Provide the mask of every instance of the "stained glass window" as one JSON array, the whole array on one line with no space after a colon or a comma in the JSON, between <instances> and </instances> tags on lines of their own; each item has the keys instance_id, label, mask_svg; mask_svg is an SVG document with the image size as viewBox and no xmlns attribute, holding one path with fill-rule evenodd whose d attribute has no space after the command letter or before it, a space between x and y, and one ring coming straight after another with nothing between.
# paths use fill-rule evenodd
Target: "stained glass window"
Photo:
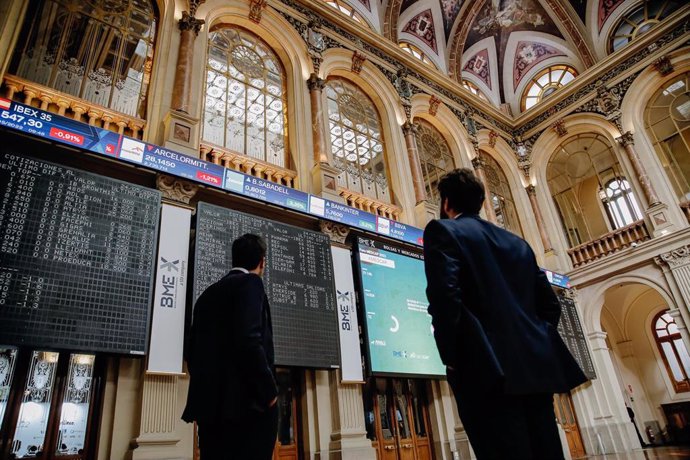
<instances>
[{"instance_id":1,"label":"stained glass window","mask_svg":"<svg viewBox=\"0 0 690 460\"><path fill-rule=\"evenodd\" d=\"M670 0L645 0L635 8L623 16L614 28L609 39L609 52L615 51L623 47L636 38L644 34L661 22L666 17L677 9L681 5L678 1Z\"/></svg>"},{"instance_id":2,"label":"stained glass window","mask_svg":"<svg viewBox=\"0 0 690 460\"><path fill-rule=\"evenodd\" d=\"M30 4L9 72L25 79L134 117L145 118L146 98L152 64L157 17L154 7L149 0L52 0L40 1L34 0Z\"/></svg>"},{"instance_id":3,"label":"stained glass window","mask_svg":"<svg viewBox=\"0 0 690 460\"><path fill-rule=\"evenodd\" d=\"M658 157L679 199L684 202L690 201L690 73L684 73L673 78L665 83L650 100L645 112L645 119L646 127L653 140Z\"/></svg>"},{"instance_id":4,"label":"stained glass window","mask_svg":"<svg viewBox=\"0 0 690 460\"><path fill-rule=\"evenodd\" d=\"M390 194L384 155L384 146L379 115L372 101L356 86L345 79L335 78L327 80L325 90L328 111L331 149L334 166L339 170L338 186L383 201L390 202Z\"/></svg>"},{"instance_id":5,"label":"stained glass window","mask_svg":"<svg viewBox=\"0 0 690 460\"><path fill-rule=\"evenodd\" d=\"M672 317L667 310L658 314L653 321L653 331L656 342L665 364L670 378L677 392L685 392L690 391L690 382L688 379L690 375L690 356L673 317Z\"/></svg>"},{"instance_id":6,"label":"stained glass window","mask_svg":"<svg viewBox=\"0 0 690 460\"><path fill-rule=\"evenodd\" d=\"M575 69L566 65L555 65L546 68L534 76L528 84L523 94L521 105L523 111L532 107L555 92L559 88L571 82L578 73Z\"/></svg>"},{"instance_id":7,"label":"stained glass window","mask_svg":"<svg viewBox=\"0 0 690 460\"><path fill-rule=\"evenodd\" d=\"M286 167L287 153L287 138L285 72L275 52L257 36L243 29L228 26L216 29L209 34L205 100L203 120L203 140L277 166Z\"/></svg>"},{"instance_id":8,"label":"stained glass window","mask_svg":"<svg viewBox=\"0 0 690 460\"><path fill-rule=\"evenodd\" d=\"M455 167L453 157L449 147L446 141L440 132L426 120L419 118L415 120L415 125L417 129L416 138L419 155L427 196L430 201L439 204L440 197L437 189L437 185L441 177Z\"/></svg>"},{"instance_id":9,"label":"stained glass window","mask_svg":"<svg viewBox=\"0 0 690 460\"><path fill-rule=\"evenodd\" d=\"M502 169L495 159L482 151L480 155L484 163L484 168L487 181L488 194L496 216L497 222L499 226L516 234L522 236L522 232L517 212L510 187L506 177Z\"/></svg>"}]
</instances>

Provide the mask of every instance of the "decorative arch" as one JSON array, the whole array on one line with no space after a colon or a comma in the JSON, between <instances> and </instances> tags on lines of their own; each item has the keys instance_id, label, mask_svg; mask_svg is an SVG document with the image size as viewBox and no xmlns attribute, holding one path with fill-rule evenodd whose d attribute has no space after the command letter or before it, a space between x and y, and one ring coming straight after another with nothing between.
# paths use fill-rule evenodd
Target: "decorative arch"
<instances>
[{"instance_id":1,"label":"decorative arch","mask_svg":"<svg viewBox=\"0 0 690 460\"><path fill-rule=\"evenodd\" d=\"M655 290L661 296L668 306L676 306L672 294L668 286L660 284L659 281L662 278L656 272L655 275L635 273L636 274L626 274L614 276L597 285L589 297L589 301L580 303L584 329L591 332L597 331L601 331L601 326L600 321L604 304L604 297L607 290L616 285L623 284L641 284Z\"/></svg>"},{"instance_id":2,"label":"decorative arch","mask_svg":"<svg viewBox=\"0 0 690 460\"><path fill-rule=\"evenodd\" d=\"M402 185L410 183L406 178L411 177L411 171L407 160L406 149L402 135L401 127L405 120L405 113L398 94L389 80L371 63L365 62L359 74L351 73L351 51L339 48L327 50L324 54L319 73L321 78L340 77L350 81L364 92L373 102L380 117L390 182L394 204L406 209L414 207L414 192L410 186ZM324 123L328 126L328 122L324 117Z\"/></svg>"},{"instance_id":3,"label":"decorative arch","mask_svg":"<svg viewBox=\"0 0 690 460\"><path fill-rule=\"evenodd\" d=\"M443 21L440 12L437 8L429 8L429 5L423 2L419 2L409 7L401 13L397 21L398 29L396 32L396 43L402 41L412 44L420 49L433 63L444 74L446 67L445 50L445 38L443 34ZM417 28L421 26L423 22L426 28L425 30L427 35L421 36L416 32Z\"/></svg>"},{"instance_id":4,"label":"decorative arch","mask_svg":"<svg viewBox=\"0 0 690 460\"><path fill-rule=\"evenodd\" d=\"M462 62L458 65L460 74L458 76L465 80L469 81L479 88L486 97L497 107L500 102L500 84L497 70L498 68L497 52L495 42L491 36L474 44L463 53L462 58Z\"/></svg>"},{"instance_id":5,"label":"decorative arch","mask_svg":"<svg viewBox=\"0 0 690 460\"><path fill-rule=\"evenodd\" d=\"M669 74L663 76L652 66L645 68L629 87L621 104L621 121L624 131L633 133L635 144L635 149L639 156L651 181L654 185L661 201L669 204L681 202L664 170L664 166L658 156L653 138L646 130L645 111L651 99L659 89L672 80L685 73L690 72L690 47L685 46L667 56L673 69ZM686 225L687 220L679 206L669 206L668 210L670 219L679 227Z\"/></svg>"},{"instance_id":6,"label":"decorative arch","mask_svg":"<svg viewBox=\"0 0 690 460\"><path fill-rule=\"evenodd\" d=\"M569 245L562 230L561 220L552 197L552 193L548 185L546 170L550 159L560 144L569 138L581 134L600 134L611 145L618 160L624 167L627 177L631 183L638 197L642 197L637 182L637 178L633 178L629 170L625 167L626 163L622 159L621 150L617 143L616 139L620 134L617 127L600 115L588 113L570 115L564 118L564 125L568 132L567 137L561 137L552 129L545 130L533 145L532 150L530 175L529 180L531 184L536 186L537 199L541 207L542 214L547 227L551 229L550 235L555 248L560 248L559 259L562 266L570 266L570 261L565 252Z\"/></svg>"},{"instance_id":7,"label":"decorative arch","mask_svg":"<svg viewBox=\"0 0 690 460\"><path fill-rule=\"evenodd\" d=\"M431 97L429 95L420 93L413 96L411 100L412 107L411 114L412 119L418 118L422 118L428 121L444 135L452 151L456 167L471 167L471 159L474 155L474 148L469 138L469 136L464 126L453 112L444 104L440 104L435 115L429 114L429 105Z\"/></svg>"}]
</instances>

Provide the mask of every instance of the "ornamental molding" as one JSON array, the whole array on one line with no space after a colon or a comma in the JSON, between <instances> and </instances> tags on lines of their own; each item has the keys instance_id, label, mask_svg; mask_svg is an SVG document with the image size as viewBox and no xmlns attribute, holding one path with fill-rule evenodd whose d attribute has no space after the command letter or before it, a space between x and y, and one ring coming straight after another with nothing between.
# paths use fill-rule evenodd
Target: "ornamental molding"
<instances>
[{"instance_id":1,"label":"ornamental molding","mask_svg":"<svg viewBox=\"0 0 690 460\"><path fill-rule=\"evenodd\" d=\"M198 186L187 181L178 179L169 175L158 174L156 177L156 186L158 190L162 192L163 198L176 202L186 204L188 205L199 189Z\"/></svg>"},{"instance_id":2,"label":"ornamental molding","mask_svg":"<svg viewBox=\"0 0 690 460\"><path fill-rule=\"evenodd\" d=\"M662 77L664 77L668 75L674 71L674 67L670 60L668 56L662 56L655 61L654 60L653 66Z\"/></svg>"},{"instance_id":3,"label":"ornamental molding","mask_svg":"<svg viewBox=\"0 0 690 460\"><path fill-rule=\"evenodd\" d=\"M258 24L261 20L263 10L267 7L268 1L266 0L250 0L250 6L249 19L254 22Z\"/></svg>"},{"instance_id":4,"label":"ornamental molding","mask_svg":"<svg viewBox=\"0 0 690 460\"><path fill-rule=\"evenodd\" d=\"M553 123L552 128L557 134L560 138L568 134L568 131L565 125L565 120L561 118L557 120Z\"/></svg>"},{"instance_id":5,"label":"ornamental molding","mask_svg":"<svg viewBox=\"0 0 690 460\"><path fill-rule=\"evenodd\" d=\"M429 108L428 113L433 116L436 116L439 107L442 101L437 96L433 95L431 95L429 102Z\"/></svg>"},{"instance_id":6,"label":"ornamental molding","mask_svg":"<svg viewBox=\"0 0 690 460\"><path fill-rule=\"evenodd\" d=\"M687 245L662 254L654 258L656 264L662 267L665 265L672 269L679 268L690 264L690 245Z\"/></svg>"}]
</instances>

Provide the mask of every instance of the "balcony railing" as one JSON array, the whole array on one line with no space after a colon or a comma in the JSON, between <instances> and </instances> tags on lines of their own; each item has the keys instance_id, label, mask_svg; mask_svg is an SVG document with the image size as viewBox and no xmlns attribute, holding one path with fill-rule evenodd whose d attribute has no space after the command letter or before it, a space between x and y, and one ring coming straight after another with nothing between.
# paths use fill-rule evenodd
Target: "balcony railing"
<instances>
[{"instance_id":1,"label":"balcony railing","mask_svg":"<svg viewBox=\"0 0 690 460\"><path fill-rule=\"evenodd\" d=\"M7 98L63 116L69 117L81 122L86 122L90 125L109 130L141 140L146 121L138 118L129 116L88 101L30 81L11 75L5 75L3 80L4 94Z\"/></svg>"},{"instance_id":2,"label":"balcony railing","mask_svg":"<svg viewBox=\"0 0 690 460\"><path fill-rule=\"evenodd\" d=\"M210 144L202 142L200 146L200 158L231 169L291 188L295 187L294 183L297 176L297 172L293 170L281 167L246 155L240 154L224 148Z\"/></svg>"},{"instance_id":3,"label":"balcony railing","mask_svg":"<svg viewBox=\"0 0 690 460\"><path fill-rule=\"evenodd\" d=\"M400 207L387 203L378 200L350 190L342 188L340 188L339 193L346 201L349 206L390 219L398 220L402 211Z\"/></svg>"},{"instance_id":4,"label":"balcony railing","mask_svg":"<svg viewBox=\"0 0 690 460\"><path fill-rule=\"evenodd\" d=\"M642 219L631 224L604 235L598 238L567 250L574 267L577 267L589 263L626 248L634 244L648 240L650 237Z\"/></svg>"}]
</instances>

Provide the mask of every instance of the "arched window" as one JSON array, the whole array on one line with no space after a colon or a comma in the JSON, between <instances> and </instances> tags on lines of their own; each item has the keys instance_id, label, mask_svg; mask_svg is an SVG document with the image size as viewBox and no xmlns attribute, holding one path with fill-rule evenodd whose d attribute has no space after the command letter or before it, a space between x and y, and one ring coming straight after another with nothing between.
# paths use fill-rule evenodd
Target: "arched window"
<instances>
[{"instance_id":1,"label":"arched window","mask_svg":"<svg viewBox=\"0 0 690 460\"><path fill-rule=\"evenodd\" d=\"M564 141L552 156L547 166L547 177L548 185L558 209L564 229L571 247L593 240L618 228L633 218L640 219L639 206L609 141L599 134L579 134Z\"/></svg>"},{"instance_id":2,"label":"arched window","mask_svg":"<svg viewBox=\"0 0 690 460\"><path fill-rule=\"evenodd\" d=\"M495 159L484 152L480 152L480 156L484 163L484 167L489 195L487 198L490 199L497 219L497 224L501 227L521 236L523 235L511 190L506 177L502 169Z\"/></svg>"},{"instance_id":3,"label":"arched window","mask_svg":"<svg viewBox=\"0 0 690 460\"><path fill-rule=\"evenodd\" d=\"M488 100L488 99L480 89L473 83L467 80L462 80L462 87L464 88L473 94L484 100Z\"/></svg>"},{"instance_id":4,"label":"arched window","mask_svg":"<svg viewBox=\"0 0 690 460\"><path fill-rule=\"evenodd\" d=\"M203 140L281 167L286 167L287 155L287 141L285 73L276 55L268 45L252 33L236 27L224 27L213 30L209 35L206 87L203 121Z\"/></svg>"},{"instance_id":5,"label":"arched window","mask_svg":"<svg viewBox=\"0 0 690 460\"><path fill-rule=\"evenodd\" d=\"M326 4L337 10L342 13L351 18L357 22L368 28L370 27L369 24L362 15L357 12L354 8L350 6L342 0L326 0Z\"/></svg>"},{"instance_id":6,"label":"arched window","mask_svg":"<svg viewBox=\"0 0 690 460\"><path fill-rule=\"evenodd\" d=\"M328 111L331 149L334 165L340 172L337 179L340 187L383 201L390 202L390 194L384 155L384 148L379 115L372 101L356 86L343 78L332 78L327 81L325 88Z\"/></svg>"},{"instance_id":7,"label":"arched window","mask_svg":"<svg viewBox=\"0 0 690 460\"><path fill-rule=\"evenodd\" d=\"M628 182L625 178L618 177L611 180L607 183L604 190L600 190L600 197L606 206L607 211L611 224L614 229L624 227L642 219L642 214Z\"/></svg>"},{"instance_id":8,"label":"arched window","mask_svg":"<svg viewBox=\"0 0 690 460\"><path fill-rule=\"evenodd\" d=\"M130 116L145 118L146 98L152 64L157 16L152 2L144 0L91 1L57 0L31 1L9 72L30 81L117 111Z\"/></svg>"},{"instance_id":9,"label":"arched window","mask_svg":"<svg viewBox=\"0 0 690 460\"><path fill-rule=\"evenodd\" d=\"M446 141L440 132L432 125L424 119L416 118L415 123L417 130L416 139L422 171L428 199L433 202L439 204L440 197L438 193L437 186L439 180L444 174L455 168L452 154Z\"/></svg>"},{"instance_id":10,"label":"arched window","mask_svg":"<svg viewBox=\"0 0 690 460\"><path fill-rule=\"evenodd\" d=\"M546 68L534 76L527 85L523 94L521 104L521 108L523 111L532 107L555 92L559 88L571 82L577 75L577 71L572 67L565 65L555 65Z\"/></svg>"},{"instance_id":11,"label":"arched window","mask_svg":"<svg viewBox=\"0 0 690 460\"><path fill-rule=\"evenodd\" d=\"M417 47L409 43L405 42L400 42L399 44L400 48L413 56L417 59L432 67L436 68L436 65L430 60L428 56Z\"/></svg>"},{"instance_id":12,"label":"arched window","mask_svg":"<svg viewBox=\"0 0 690 460\"><path fill-rule=\"evenodd\" d=\"M655 149L662 165L679 199L683 202L690 202L690 73L685 73L675 77L664 84L651 99L647 106L645 113L645 123L650 136L654 140Z\"/></svg>"},{"instance_id":13,"label":"arched window","mask_svg":"<svg viewBox=\"0 0 690 460\"><path fill-rule=\"evenodd\" d=\"M666 310L658 314L654 319L652 323L654 337L667 369L669 377L673 383L674 387L677 392L686 392L690 391L690 382L688 379L690 375L690 356L675 322L672 316Z\"/></svg>"},{"instance_id":14,"label":"arched window","mask_svg":"<svg viewBox=\"0 0 690 460\"><path fill-rule=\"evenodd\" d=\"M609 39L609 52L615 51L621 48L641 35L647 32L658 24L666 17L682 5L678 1L670 0L663 1L657 0L644 0L640 5L624 15L614 27Z\"/></svg>"}]
</instances>

